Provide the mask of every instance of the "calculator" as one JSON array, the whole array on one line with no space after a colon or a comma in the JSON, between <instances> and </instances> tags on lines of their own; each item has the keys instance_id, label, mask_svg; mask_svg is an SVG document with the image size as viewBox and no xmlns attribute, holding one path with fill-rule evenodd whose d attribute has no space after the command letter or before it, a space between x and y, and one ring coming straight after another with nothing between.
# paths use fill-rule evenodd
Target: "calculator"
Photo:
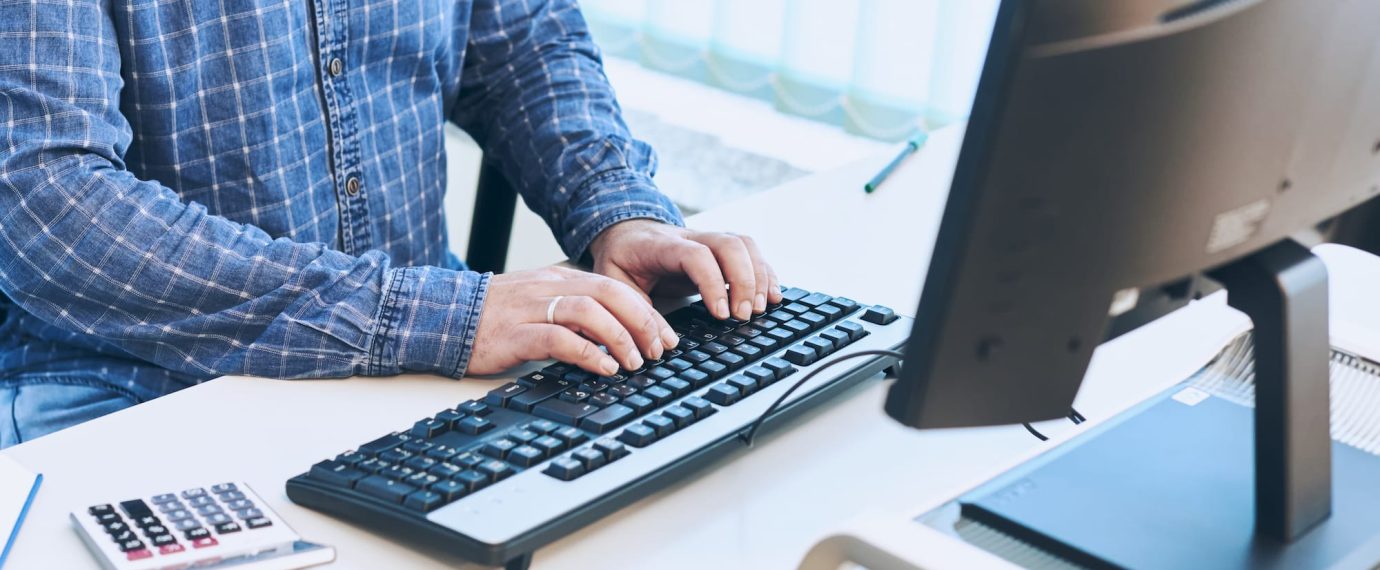
<instances>
[{"instance_id":1,"label":"calculator","mask_svg":"<svg viewBox=\"0 0 1380 570\"><path fill-rule=\"evenodd\" d=\"M70 514L78 533L104 568L114 570L146 570L170 568L211 568L294 569L332 562L335 556L334 548L304 541L243 482L228 482L97 505Z\"/></svg>"}]
</instances>

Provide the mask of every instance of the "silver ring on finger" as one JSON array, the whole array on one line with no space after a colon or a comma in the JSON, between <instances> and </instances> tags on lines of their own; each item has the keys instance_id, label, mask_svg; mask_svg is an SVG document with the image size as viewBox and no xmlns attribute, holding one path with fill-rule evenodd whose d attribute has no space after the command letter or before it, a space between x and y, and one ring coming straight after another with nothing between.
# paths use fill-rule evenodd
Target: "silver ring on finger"
<instances>
[{"instance_id":1,"label":"silver ring on finger","mask_svg":"<svg viewBox=\"0 0 1380 570\"><path fill-rule=\"evenodd\" d=\"M565 297L561 296L555 296L549 303L546 310L546 324L555 324L555 311L559 302Z\"/></svg>"}]
</instances>

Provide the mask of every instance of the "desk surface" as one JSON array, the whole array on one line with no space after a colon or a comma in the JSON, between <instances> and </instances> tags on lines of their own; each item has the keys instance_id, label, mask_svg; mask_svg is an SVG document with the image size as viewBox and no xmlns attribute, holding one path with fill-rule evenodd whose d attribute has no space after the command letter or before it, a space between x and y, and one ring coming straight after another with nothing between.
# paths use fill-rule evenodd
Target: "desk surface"
<instances>
[{"instance_id":1,"label":"desk surface","mask_svg":"<svg viewBox=\"0 0 1380 570\"><path fill-rule=\"evenodd\" d=\"M225 377L2 452L45 475L45 480L10 557L12 567L86 568L95 563L70 527L65 513L97 502L231 479L245 480L305 538L336 546L339 568L435 568L455 566L459 561L443 553L417 551L289 502L282 483L317 461L466 399L482 396L504 379L465 379L459 382L425 376L339 380L291 381ZM594 524L536 553L535 568L647 567L782 568L794 566L812 543L839 522L869 510L930 502L952 494L1053 443L1039 443L1019 427L914 432L900 427L881 414L884 384L868 382L791 426L767 436L758 447ZM860 187L890 157L880 156L834 172L813 176L692 218L697 227L741 231L755 236L785 282L887 305L909 315L915 308L962 132L952 128L940 132L877 193L865 196ZM1172 316L1100 348L1077 405L1092 420L1108 416L1185 377L1244 325L1244 318L1218 304ZM1059 435L1076 428L1060 425L1046 428ZM1174 359L1158 354L1161 347L1172 348Z\"/></svg>"}]
</instances>

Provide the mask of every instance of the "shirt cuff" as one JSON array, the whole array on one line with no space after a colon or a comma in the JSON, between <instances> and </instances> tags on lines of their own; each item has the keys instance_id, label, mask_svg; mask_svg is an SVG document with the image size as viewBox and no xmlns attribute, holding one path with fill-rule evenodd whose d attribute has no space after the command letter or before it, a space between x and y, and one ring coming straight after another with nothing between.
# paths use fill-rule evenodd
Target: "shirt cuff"
<instances>
[{"instance_id":1,"label":"shirt cuff","mask_svg":"<svg viewBox=\"0 0 1380 570\"><path fill-rule=\"evenodd\" d=\"M589 179L579 187L567 213L561 239L562 248L570 260L577 262L584 257L590 245L603 230L616 223L631 219L652 219L683 227L684 222L679 209L667 196L657 190L650 176L633 170L619 169L602 173Z\"/></svg>"},{"instance_id":2,"label":"shirt cuff","mask_svg":"<svg viewBox=\"0 0 1380 570\"><path fill-rule=\"evenodd\" d=\"M463 377L470 358L491 274L452 270L428 266L389 269L385 280L386 286L369 358L369 375L392 375L404 372L431 372L454 378Z\"/></svg>"}]
</instances>

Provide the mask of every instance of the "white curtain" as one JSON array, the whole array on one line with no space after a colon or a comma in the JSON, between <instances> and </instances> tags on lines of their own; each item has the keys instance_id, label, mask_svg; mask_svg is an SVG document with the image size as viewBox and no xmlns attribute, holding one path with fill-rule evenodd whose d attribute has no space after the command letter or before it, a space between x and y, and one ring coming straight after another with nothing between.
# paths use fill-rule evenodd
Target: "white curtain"
<instances>
[{"instance_id":1,"label":"white curtain","mask_svg":"<svg viewBox=\"0 0 1380 570\"><path fill-rule=\"evenodd\" d=\"M607 54L639 61L645 66L769 101L785 112L839 125L851 132L882 140L901 140L919 129L935 128L967 117L990 37L998 0L583 0L582 4L595 38Z\"/></svg>"}]
</instances>

